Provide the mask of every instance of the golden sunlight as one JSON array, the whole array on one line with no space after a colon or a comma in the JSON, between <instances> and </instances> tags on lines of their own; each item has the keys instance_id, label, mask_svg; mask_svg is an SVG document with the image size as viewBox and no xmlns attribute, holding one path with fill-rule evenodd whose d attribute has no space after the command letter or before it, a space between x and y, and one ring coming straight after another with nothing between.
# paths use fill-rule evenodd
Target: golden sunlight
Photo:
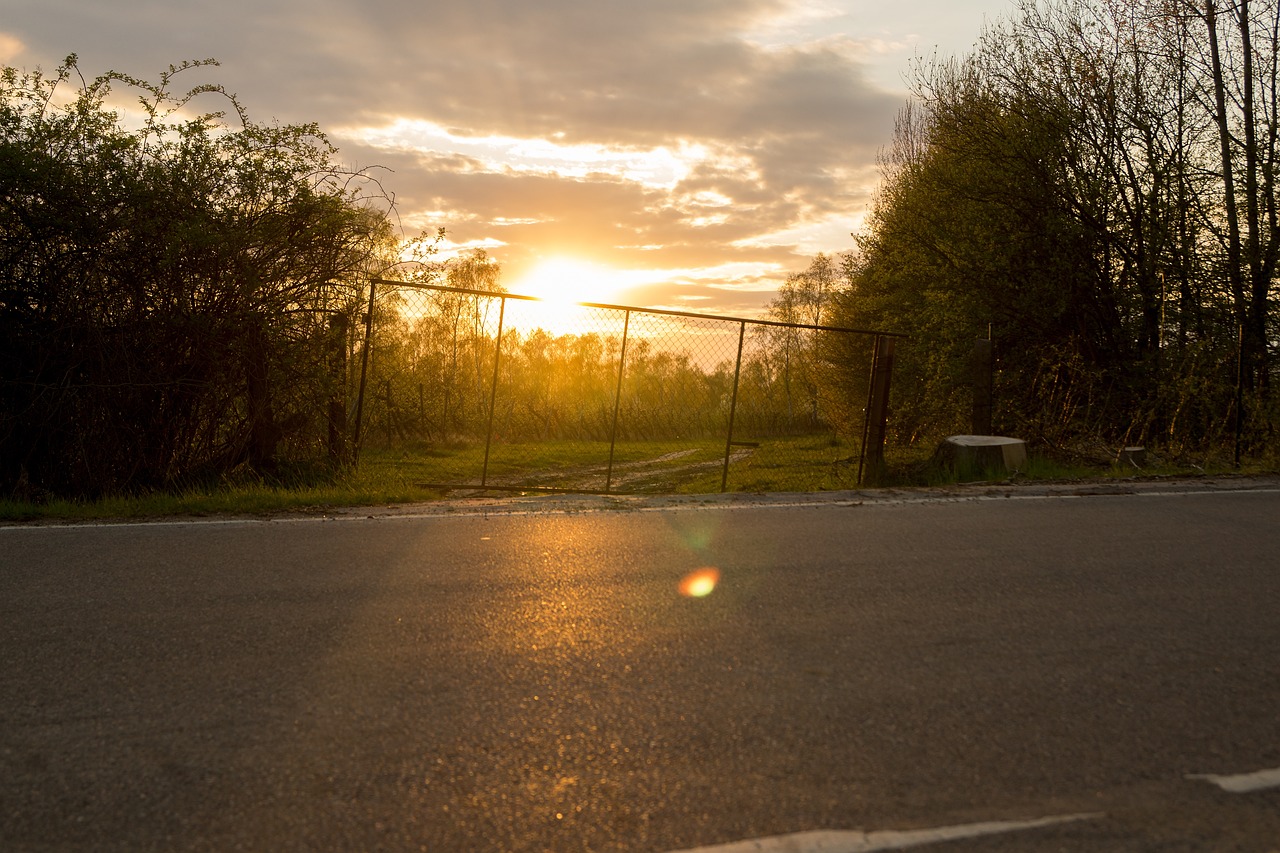
<instances>
[{"instance_id":1,"label":"golden sunlight","mask_svg":"<svg viewBox=\"0 0 1280 853\"><path fill-rule=\"evenodd\" d=\"M509 285L510 293L535 297L543 301L539 303L526 303L523 307L524 316L532 323L554 334L572 334L585 332L590 324L591 309L577 307L577 302L612 303L624 285L622 277L617 270L585 261L563 257L557 257L543 261L526 275Z\"/></svg>"},{"instance_id":2,"label":"golden sunlight","mask_svg":"<svg viewBox=\"0 0 1280 853\"><path fill-rule=\"evenodd\" d=\"M607 302L616 296L620 286L617 270L573 258L557 257L542 262L522 278L509 286L512 293L537 297L546 301L557 303L560 307L581 302Z\"/></svg>"}]
</instances>

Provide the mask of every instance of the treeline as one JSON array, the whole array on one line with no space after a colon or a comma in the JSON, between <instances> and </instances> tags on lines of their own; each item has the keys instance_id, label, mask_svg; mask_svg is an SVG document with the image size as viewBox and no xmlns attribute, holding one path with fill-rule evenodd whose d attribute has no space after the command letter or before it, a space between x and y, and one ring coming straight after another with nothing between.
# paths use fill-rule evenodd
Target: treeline
<instances>
[{"instance_id":1,"label":"treeline","mask_svg":"<svg viewBox=\"0 0 1280 853\"><path fill-rule=\"evenodd\" d=\"M498 397L492 397L495 300L433 291L426 306L389 292L369 309L369 281L386 277L499 293L499 266L481 252L440 263L433 257L442 233L402 243L389 224L391 202L370 174L336 166L334 151L316 125L261 125L249 121L235 98L214 84L175 89L181 75L213 61L171 66L155 84L113 72L86 81L71 56L52 76L5 67L0 74L0 497L37 500L54 495L80 498L215 483L229 477L284 477L300 466L340 469L354 459L361 416L365 439L474 440L492 420L500 439L608 438L617 404L620 439L693 438L724 435L734 389L736 328L724 328L724 356L707 358L706 328L631 337L620 404L616 395L621 334L607 331L562 335L510 328L504 333ZM770 434L832 430L857 432L820 405L815 337L798 329L761 329L748 336L738 387L737 430ZM822 319L790 281L775 306L779 318L806 323ZM124 117L110 106L120 92L137 96L141 111ZM210 100L219 110L197 113Z\"/></svg>"},{"instance_id":2,"label":"treeline","mask_svg":"<svg viewBox=\"0 0 1280 853\"><path fill-rule=\"evenodd\" d=\"M582 330L557 335L535 325L512 323L521 303L513 300L507 306L495 387L494 363L501 294L497 264L480 252L447 266L444 284L491 292L492 296L382 284L374 319L373 369L365 398L368 416L365 445L381 446L409 441L482 442L488 433L491 407L493 436L498 441L699 439L726 436L731 406L734 410L735 436L771 436L827 432L860 435L862 414L844 405L835 419L819 382L817 333L804 328L753 326L746 337L740 370L735 356L739 329L736 323L633 313L624 356L621 313L597 311L582 320ZM813 324L824 319L798 287L799 276L783 288L770 314L783 323ZM831 293L816 296L825 305Z\"/></svg>"},{"instance_id":3,"label":"treeline","mask_svg":"<svg viewBox=\"0 0 1280 853\"><path fill-rule=\"evenodd\" d=\"M1276 186L1280 138L1280 10L1274 0L1021 1L1010 18L991 27L968 58L920 62L913 70L914 98L901 114L893 143L882 158L883 182L856 250L841 258L843 283L831 312L839 324L899 329L912 335L898 350L893 427L904 442L968 431L969 355L975 338L992 338L997 352L996 429L1061 448L1088 442L1156 443L1175 451L1229 447L1238 430L1247 453L1273 446L1276 428L1277 262L1280 257L1280 206Z\"/></svg>"},{"instance_id":4,"label":"treeline","mask_svg":"<svg viewBox=\"0 0 1280 853\"><path fill-rule=\"evenodd\" d=\"M0 495L30 499L50 494L79 496L180 486L242 470L269 475L291 459L324 459L341 451L350 363L368 276L385 268L398 251L376 183L333 165L334 151L316 127L254 125L219 86L172 89L180 73L210 62L170 67L155 84L113 73L85 81L72 56L51 76L6 67L0 75ZM136 94L142 108L127 120L107 105L114 86ZM222 110L193 116L197 104L212 100Z\"/></svg>"}]
</instances>

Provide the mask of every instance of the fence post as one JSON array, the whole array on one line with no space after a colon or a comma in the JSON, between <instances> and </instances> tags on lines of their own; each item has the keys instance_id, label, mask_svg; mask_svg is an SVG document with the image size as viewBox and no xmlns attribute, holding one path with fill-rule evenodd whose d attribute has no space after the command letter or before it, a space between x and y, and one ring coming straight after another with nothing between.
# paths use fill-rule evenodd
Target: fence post
<instances>
[{"instance_id":1,"label":"fence post","mask_svg":"<svg viewBox=\"0 0 1280 853\"><path fill-rule=\"evenodd\" d=\"M743 347L745 334L746 322L742 321L740 325L740 329L733 387L731 399L725 455L722 474L721 493L725 492L727 488L727 479L733 440L733 433Z\"/></svg>"},{"instance_id":2,"label":"fence post","mask_svg":"<svg viewBox=\"0 0 1280 853\"><path fill-rule=\"evenodd\" d=\"M375 304L376 280L371 280L370 285L367 311L364 318L365 322L365 339L361 363L361 371L353 436L353 466L357 466L362 443L362 422L363 408L372 339L373 316Z\"/></svg>"},{"instance_id":3,"label":"fence post","mask_svg":"<svg viewBox=\"0 0 1280 853\"><path fill-rule=\"evenodd\" d=\"M872 484L878 484L884 473L884 447L887 423L889 394L893 363L894 341L891 337L877 336L876 340L867 416L866 439L863 450L863 455ZM860 468L858 484L862 484L862 469Z\"/></svg>"},{"instance_id":4,"label":"fence post","mask_svg":"<svg viewBox=\"0 0 1280 853\"><path fill-rule=\"evenodd\" d=\"M863 482L864 470L867 457L867 451L870 429L872 406L872 400L876 370L876 359L878 354L880 335L873 336L870 355L870 365L868 376L867 397L864 408L864 421L861 439L857 482L860 486Z\"/></svg>"},{"instance_id":5,"label":"fence post","mask_svg":"<svg viewBox=\"0 0 1280 853\"><path fill-rule=\"evenodd\" d=\"M495 346L495 359L491 392L490 406L487 426L485 448L481 482L482 487L486 485L494 418L496 406L496 392L498 383L504 321L506 296L500 296L500 313Z\"/></svg>"},{"instance_id":6,"label":"fence post","mask_svg":"<svg viewBox=\"0 0 1280 853\"><path fill-rule=\"evenodd\" d=\"M619 415L621 394L624 371L629 329L629 320L631 311L627 310L624 315L624 332L622 338L619 360L618 376L615 394L615 406L610 437L610 445L605 490L606 494L610 492L612 479L612 473L616 442L616 435Z\"/></svg>"}]
</instances>

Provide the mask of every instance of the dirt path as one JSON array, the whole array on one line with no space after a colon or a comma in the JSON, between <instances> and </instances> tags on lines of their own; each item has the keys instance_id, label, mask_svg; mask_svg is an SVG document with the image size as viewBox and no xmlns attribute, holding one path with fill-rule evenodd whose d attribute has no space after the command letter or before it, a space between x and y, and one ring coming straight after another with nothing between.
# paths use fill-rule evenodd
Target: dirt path
<instances>
[{"instance_id":1,"label":"dirt path","mask_svg":"<svg viewBox=\"0 0 1280 853\"><path fill-rule=\"evenodd\" d=\"M628 474L615 478L615 483L620 486L624 486L642 482L654 472L653 464L688 456L697 451L690 450L678 453L630 464L630 467L648 466L647 470ZM716 468L724 465L723 458L660 469L664 475L684 475ZM741 448L732 452L729 458L730 464L740 461L749 457L755 452L755 448Z\"/></svg>"},{"instance_id":2,"label":"dirt path","mask_svg":"<svg viewBox=\"0 0 1280 853\"><path fill-rule=\"evenodd\" d=\"M647 459L614 464L608 485L611 491L650 487L670 487L672 482L690 478L699 473L722 466L724 462L723 457L703 461L680 463L699 452L698 448L686 448ZM541 470L513 476L489 479L492 485L515 489L524 486L531 489L544 488L567 489L581 488L591 491L602 490L610 471L606 463L577 468ZM740 448L733 451L729 458L731 464L748 458L755 452L755 448ZM600 481L592 485L591 480Z\"/></svg>"}]
</instances>

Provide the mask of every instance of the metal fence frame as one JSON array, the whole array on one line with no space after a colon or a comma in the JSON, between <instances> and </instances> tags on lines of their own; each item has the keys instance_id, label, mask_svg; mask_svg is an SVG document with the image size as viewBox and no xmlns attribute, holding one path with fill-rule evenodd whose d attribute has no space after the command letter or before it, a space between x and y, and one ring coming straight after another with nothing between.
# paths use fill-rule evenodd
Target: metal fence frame
<instances>
[{"instance_id":1,"label":"metal fence frame","mask_svg":"<svg viewBox=\"0 0 1280 853\"><path fill-rule=\"evenodd\" d=\"M365 333L353 431L354 461L358 464L362 440L362 420L371 351L377 347L372 332L378 285L407 289L452 293L500 300L485 441L484 460L479 483L419 483L423 488L587 494L626 494L612 489L614 459L631 315L638 314L709 320L738 325L737 351L721 479L721 493L727 491L730 462L734 447L755 446L755 442L739 442L734 440L734 421L737 407L743 350L747 327L773 327L868 336L872 338L872 358L858 467L857 483L862 484L865 476L877 477L883 468L883 454L895 339L908 337L903 333L813 324L807 324L593 302L574 302L575 307L623 312L623 333L618 361L618 377L614 393L614 407L605 488L601 490L531 486L508 486L488 483L488 468L502 352L503 330L507 300L542 302L547 301L534 296L431 284L407 282L379 278L370 280L367 310L363 317Z\"/></svg>"}]
</instances>

